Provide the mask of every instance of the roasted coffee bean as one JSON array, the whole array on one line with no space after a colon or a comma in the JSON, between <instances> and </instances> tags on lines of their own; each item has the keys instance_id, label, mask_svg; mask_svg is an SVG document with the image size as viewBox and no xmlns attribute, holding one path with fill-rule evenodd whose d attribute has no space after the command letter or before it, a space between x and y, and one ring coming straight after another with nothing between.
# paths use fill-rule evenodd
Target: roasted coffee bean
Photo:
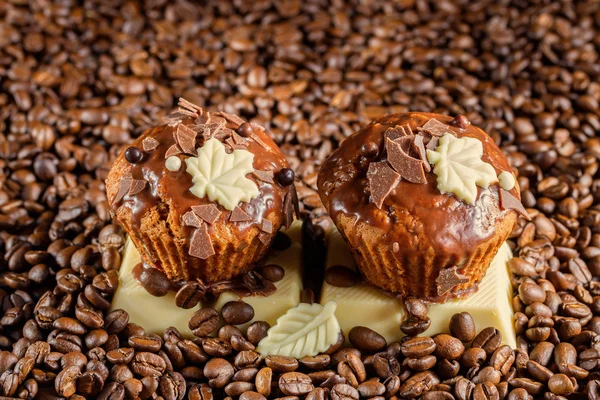
<instances>
[{"instance_id":1,"label":"roasted coffee bean","mask_svg":"<svg viewBox=\"0 0 600 400\"><path fill-rule=\"evenodd\" d=\"M472 347L476 347L483 348L486 352L486 354L490 355L497 349L500 344L502 340L502 335L497 329L492 327L488 327L481 331L474 339L472 343Z\"/></svg>"},{"instance_id":2,"label":"roasted coffee bean","mask_svg":"<svg viewBox=\"0 0 600 400\"><path fill-rule=\"evenodd\" d=\"M401 386L398 393L401 396L412 398L420 396L423 393L429 390L434 385L440 383L439 379L433 372L429 371L419 372L413 375L404 382Z\"/></svg>"},{"instance_id":3,"label":"roasted coffee bean","mask_svg":"<svg viewBox=\"0 0 600 400\"><path fill-rule=\"evenodd\" d=\"M416 336L424 332L431 326L431 321L428 316L424 319L419 319L408 317L401 322L400 328L402 332L408 336Z\"/></svg>"},{"instance_id":4,"label":"roasted coffee bean","mask_svg":"<svg viewBox=\"0 0 600 400\"><path fill-rule=\"evenodd\" d=\"M359 350L373 352L379 351L384 349L387 345L385 338L376 332L366 327L360 326L356 326L350 330L348 334L348 338L352 345L359 349Z\"/></svg>"},{"instance_id":5,"label":"roasted coffee bean","mask_svg":"<svg viewBox=\"0 0 600 400\"><path fill-rule=\"evenodd\" d=\"M121 349L114 350L107 352L106 356L109 361L114 364L128 364L133 358L135 352L133 348L119 348Z\"/></svg>"},{"instance_id":6,"label":"roasted coffee bean","mask_svg":"<svg viewBox=\"0 0 600 400\"><path fill-rule=\"evenodd\" d=\"M225 341L231 341L231 338L235 336L243 336L243 334L241 330L237 327L233 325L230 325L226 324L228 325L223 325L219 330L217 334L218 338Z\"/></svg>"},{"instance_id":7,"label":"roasted coffee bean","mask_svg":"<svg viewBox=\"0 0 600 400\"><path fill-rule=\"evenodd\" d=\"M433 339L435 343L435 350L433 354L437 357L446 359L450 360L454 360L460 358L464 351L464 346L460 340L452 336L445 334L438 334Z\"/></svg>"},{"instance_id":8,"label":"roasted coffee bean","mask_svg":"<svg viewBox=\"0 0 600 400\"><path fill-rule=\"evenodd\" d=\"M451 335L457 338L463 342L470 342L475 338L476 332L475 324L471 315L465 312L454 314L451 318L449 327Z\"/></svg>"},{"instance_id":9,"label":"roasted coffee bean","mask_svg":"<svg viewBox=\"0 0 600 400\"><path fill-rule=\"evenodd\" d=\"M306 356L298 360L301 365L307 368L314 370L320 370L324 369L328 366L331 361L331 356L324 354L314 356Z\"/></svg>"},{"instance_id":10,"label":"roasted coffee bean","mask_svg":"<svg viewBox=\"0 0 600 400\"><path fill-rule=\"evenodd\" d=\"M180 373L171 371L167 371L160 379L159 384L159 388L161 393L166 400L181 400L185 397L186 389L186 384L185 380Z\"/></svg>"},{"instance_id":11,"label":"roasted coffee bean","mask_svg":"<svg viewBox=\"0 0 600 400\"><path fill-rule=\"evenodd\" d=\"M76 385L77 379L81 373L79 367L75 366L71 366L64 369L56 376L55 384L54 386L57 393L62 396L68 397L72 395L76 392Z\"/></svg>"},{"instance_id":12,"label":"roasted coffee bean","mask_svg":"<svg viewBox=\"0 0 600 400\"><path fill-rule=\"evenodd\" d=\"M279 388L285 395L292 396L300 396L305 395L309 392L314 389L311 379L306 375L302 373L298 372L286 372L280 376L278 383Z\"/></svg>"},{"instance_id":13,"label":"roasted coffee bean","mask_svg":"<svg viewBox=\"0 0 600 400\"><path fill-rule=\"evenodd\" d=\"M507 375L510 369L513 365L515 360L515 355L512 349L508 345L504 345L499 347L494 351L490 357L489 364L494 368L502 373L502 375Z\"/></svg>"},{"instance_id":14,"label":"roasted coffee bean","mask_svg":"<svg viewBox=\"0 0 600 400\"><path fill-rule=\"evenodd\" d=\"M177 306L186 309L192 308L196 306L204 297L205 293L197 282L186 282L178 291L175 296L175 301Z\"/></svg>"},{"instance_id":15,"label":"roasted coffee bean","mask_svg":"<svg viewBox=\"0 0 600 400\"><path fill-rule=\"evenodd\" d=\"M208 381L211 388L224 388L230 381L234 374L234 370L232 365L226 360L222 358L211 358L206 364L203 371L204 375L209 381Z\"/></svg>"},{"instance_id":16,"label":"roasted coffee bean","mask_svg":"<svg viewBox=\"0 0 600 400\"><path fill-rule=\"evenodd\" d=\"M238 325L246 323L254 318L254 310L252 306L242 301L230 301L225 304L222 308L221 313L223 319L226 323L234 325Z\"/></svg>"},{"instance_id":17,"label":"roasted coffee bean","mask_svg":"<svg viewBox=\"0 0 600 400\"><path fill-rule=\"evenodd\" d=\"M272 368L265 367L258 371L255 379L255 383L256 391L267 398L271 393L271 387L273 376Z\"/></svg>"},{"instance_id":18,"label":"roasted coffee bean","mask_svg":"<svg viewBox=\"0 0 600 400\"><path fill-rule=\"evenodd\" d=\"M267 355L264 360L267 367L271 368L273 371L278 373L289 372L295 371L299 366L298 360L292 357L272 355Z\"/></svg>"},{"instance_id":19,"label":"roasted coffee bean","mask_svg":"<svg viewBox=\"0 0 600 400\"><path fill-rule=\"evenodd\" d=\"M394 375L398 375L400 372L400 365L396 357L384 352L374 355L372 364L375 371L379 377L383 378L387 378Z\"/></svg>"},{"instance_id":20,"label":"roasted coffee bean","mask_svg":"<svg viewBox=\"0 0 600 400\"><path fill-rule=\"evenodd\" d=\"M436 349L436 344L434 340L428 337L414 337L402 342L401 347L402 354L406 357L413 358L418 358L426 356L433 353Z\"/></svg>"},{"instance_id":21,"label":"roasted coffee bean","mask_svg":"<svg viewBox=\"0 0 600 400\"><path fill-rule=\"evenodd\" d=\"M331 285L339 287L351 287L357 284L359 277L357 273L350 269L344 266L339 265L335 265L326 269L324 277L325 281Z\"/></svg>"},{"instance_id":22,"label":"roasted coffee bean","mask_svg":"<svg viewBox=\"0 0 600 400\"><path fill-rule=\"evenodd\" d=\"M206 338L202 343L202 348L208 355L218 357L225 357L231 354L232 350L231 345L227 342L217 338Z\"/></svg>"},{"instance_id":23,"label":"roasted coffee bean","mask_svg":"<svg viewBox=\"0 0 600 400\"><path fill-rule=\"evenodd\" d=\"M256 321L249 325L247 332L247 338L252 344L257 345L263 338L267 336L267 332L271 326L267 322L263 321Z\"/></svg>"},{"instance_id":24,"label":"roasted coffee bean","mask_svg":"<svg viewBox=\"0 0 600 400\"><path fill-rule=\"evenodd\" d=\"M129 346L136 350L140 351L153 352L157 352L161 349L163 342L159 336L155 335L150 335L146 336L129 336L128 341Z\"/></svg>"},{"instance_id":25,"label":"roasted coffee bean","mask_svg":"<svg viewBox=\"0 0 600 400\"><path fill-rule=\"evenodd\" d=\"M141 267L141 264L139 264L138 280L143 288L147 291L154 296L161 297L166 295L169 291L171 287L170 281L167 277L164 272L156 268L148 267Z\"/></svg>"},{"instance_id":26,"label":"roasted coffee bean","mask_svg":"<svg viewBox=\"0 0 600 400\"><path fill-rule=\"evenodd\" d=\"M234 361L234 365L239 368L242 368L259 366L261 362L261 358L259 354L253 351L246 350L240 352L235 356Z\"/></svg>"},{"instance_id":27,"label":"roasted coffee bean","mask_svg":"<svg viewBox=\"0 0 600 400\"><path fill-rule=\"evenodd\" d=\"M105 317L105 321L104 326L108 333L118 333L122 331L126 326L129 321L129 316L127 312L123 310L119 309L111 312Z\"/></svg>"},{"instance_id":28,"label":"roasted coffee bean","mask_svg":"<svg viewBox=\"0 0 600 400\"><path fill-rule=\"evenodd\" d=\"M360 396L358 390L347 384L340 383L335 385L331 389L330 395L332 400L358 400Z\"/></svg>"},{"instance_id":29,"label":"roasted coffee bean","mask_svg":"<svg viewBox=\"0 0 600 400\"><path fill-rule=\"evenodd\" d=\"M266 279L272 282L278 282L282 280L285 274L285 270L281 266L274 264L268 264L257 268L257 271Z\"/></svg>"},{"instance_id":30,"label":"roasted coffee bean","mask_svg":"<svg viewBox=\"0 0 600 400\"><path fill-rule=\"evenodd\" d=\"M436 357L432 355L428 355L423 357L417 358L406 358L404 361L410 368L416 371L425 371L430 369L434 367L437 361Z\"/></svg>"},{"instance_id":31,"label":"roasted coffee bean","mask_svg":"<svg viewBox=\"0 0 600 400\"><path fill-rule=\"evenodd\" d=\"M148 352L139 352L135 354L131 365L133 372L141 376L161 376L166 369L166 365L165 360L158 355Z\"/></svg>"},{"instance_id":32,"label":"roasted coffee bean","mask_svg":"<svg viewBox=\"0 0 600 400\"><path fill-rule=\"evenodd\" d=\"M195 312L189 320L189 327L196 336L201 337L205 337L217 330L220 323L220 315L215 309L211 308L204 308Z\"/></svg>"}]
</instances>

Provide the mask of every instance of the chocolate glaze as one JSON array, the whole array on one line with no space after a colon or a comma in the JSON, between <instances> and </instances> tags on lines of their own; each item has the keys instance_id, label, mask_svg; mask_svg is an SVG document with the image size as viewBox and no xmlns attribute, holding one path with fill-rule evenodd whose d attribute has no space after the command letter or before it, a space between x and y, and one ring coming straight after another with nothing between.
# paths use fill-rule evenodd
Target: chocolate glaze
<instances>
[{"instance_id":1,"label":"chocolate glaze","mask_svg":"<svg viewBox=\"0 0 600 400\"><path fill-rule=\"evenodd\" d=\"M124 158L123 152L114 163L127 163L133 179L145 179L148 183L148 188L134 196L126 195L122 201L111 204L114 213L121 206L131 209L131 223L134 233L141 231L141 221L148 211L161 203L181 217L186 212L191 210L191 206L214 203L207 198L199 198L189 190L193 185L191 175L186 172L185 155L178 155L182 160L180 171L172 172L165 168L165 152L176 143L173 134L178 127L164 125L147 130L130 145L142 149L143 138L150 137L156 139L159 143L155 150L145 154L142 162L130 165ZM235 228L237 237L244 238L255 227L260 227L263 219L272 213L281 213L283 208L283 198L290 189L276 183L272 184L261 181L248 174L248 178L252 179L257 185L261 194L248 202L240 203L239 207L251 217L253 221L238 223L227 222L230 212L215 202L222 214L215 223L230 224ZM253 132L265 146L250 138L247 141L247 150L254 154L253 167L257 170L272 171L276 173L283 168L289 168L289 164L277 146L263 129L255 127ZM196 278L200 275L193 272L202 269L202 260L189 256L188 260L188 269L191 279ZM186 238L185 248L189 248L189 242L195 227L184 227ZM226 127L233 130L237 129L237 124L223 119ZM196 148L201 147L204 141L202 135L198 134L196 140ZM194 122L191 118L181 122L191 128ZM214 234L214 226L208 225L208 234ZM212 115L212 122L220 118ZM161 265L153 265L159 269Z\"/></svg>"},{"instance_id":2,"label":"chocolate glaze","mask_svg":"<svg viewBox=\"0 0 600 400\"><path fill-rule=\"evenodd\" d=\"M411 248L418 252L419 244L416 233L421 233L431 241L431 245L439 256L452 260L459 266L471 259L478 246L494 235L496 222L514 210L502 210L499 205L499 187L497 183L486 189L479 188L479 194L475 205L469 205L452 194L442 194L437 188L437 178L433 171L425 173L427 184L411 183L403 178L386 198L380 210L371 202L366 176L369 163L384 160L384 132L390 127L408 125L414 132L432 118L449 125L449 129L459 137L474 137L483 143L484 153L482 159L493 166L497 173L512 170L505 156L488 135L475 126L468 125L464 130L450 125L451 117L428 113L406 113L388 116L376 121L347 138L342 144L322 166L318 182L321 199L335 222L340 214L353 218L355 224L364 223L378 227L384 231L381 242L398 243L405 248ZM361 154L361 148L371 141L380 149L377 155L367 160ZM405 237L399 237L392 228L394 223L403 223L409 228ZM520 199L518 188L514 187L510 192ZM351 244L353 238L347 238Z\"/></svg>"}]
</instances>

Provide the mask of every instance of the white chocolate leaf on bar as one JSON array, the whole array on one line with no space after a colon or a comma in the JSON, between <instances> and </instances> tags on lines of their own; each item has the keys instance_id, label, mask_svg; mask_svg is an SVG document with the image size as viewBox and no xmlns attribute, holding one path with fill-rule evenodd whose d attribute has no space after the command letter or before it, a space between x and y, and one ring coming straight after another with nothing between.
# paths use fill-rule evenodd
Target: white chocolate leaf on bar
<instances>
[{"instance_id":1,"label":"white chocolate leaf on bar","mask_svg":"<svg viewBox=\"0 0 600 400\"><path fill-rule=\"evenodd\" d=\"M269 329L267 336L258 344L257 351L264 356L269 355L280 355L298 358L306 356L314 356L325 351L331 346L337 343L341 329L334 313L337 307L336 303L332 301L324 305L301 303L297 306L288 310L286 314L277 319L276 325Z\"/></svg>"},{"instance_id":2,"label":"white chocolate leaf on bar","mask_svg":"<svg viewBox=\"0 0 600 400\"><path fill-rule=\"evenodd\" d=\"M192 176L193 185L189 190L196 196L202 198L207 196L211 201L215 201L228 210L232 210L241 202L247 202L256 197L260 194L258 186L245 175L254 172L253 164L254 154L246 150L238 149L229 154L225 151L225 146L217 138L211 138L199 149L197 157L189 157L186 161L187 167L186 171Z\"/></svg>"},{"instance_id":3,"label":"white chocolate leaf on bar","mask_svg":"<svg viewBox=\"0 0 600 400\"><path fill-rule=\"evenodd\" d=\"M477 186L487 188L490 184L498 181L494 167L482 160L483 148L482 142L478 139L467 137L458 138L451 134L446 134L440 140L435 150L427 150L427 157L429 162L435 166L433 170L437 177L438 189L443 193L453 193L462 200L470 204L474 204L477 197Z\"/></svg>"}]
</instances>

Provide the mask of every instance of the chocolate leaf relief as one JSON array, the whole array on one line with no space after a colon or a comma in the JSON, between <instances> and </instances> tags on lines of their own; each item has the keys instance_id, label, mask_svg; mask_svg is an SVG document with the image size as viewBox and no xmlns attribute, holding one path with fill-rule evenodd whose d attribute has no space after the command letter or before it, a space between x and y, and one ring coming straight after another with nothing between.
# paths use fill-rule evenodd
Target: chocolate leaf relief
<instances>
[{"instance_id":1,"label":"chocolate leaf relief","mask_svg":"<svg viewBox=\"0 0 600 400\"><path fill-rule=\"evenodd\" d=\"M336 302L330 301L324 305L301 303L297 306L288 310L286 314L277 319L276 325L269 329L267 336L258 344L257 351L263 355L280 355L298 358L306 356L314 356L323 352L338 341L341 328L334 314L337 307Z\"/></svg>"},{"instance_id":2,"label":"chocolate leaf relief","mask_svg":"<svg viewBox=\"0 0 600 400\"><path fill-rule=\"evenodd\" d=\"M250 151L238 149L229 154L225 151L225 145L215 138L211 138L199 149L197 157L189 157L186 161L187 167L186 171L192 176L193 185L189 190L196 196L202 198L207 196L211 201L215 201L228 210L232 210L241 202L247 202L256 197L260 194L258 187L254 181L246 177L246 174L254 172L253 164L254 156Z\"/></svg>"},{"instance_id":3,"label":"chocolate leaf relief","mask_svg":"<svg viewBox=\"0 0 600 400\"><path fill-rule=\"evenodd\" d=\"M484 188L497 181L496 173L492 165L482 161L483 149L482 142L478 139L467 137L458 138L451 134L447 134L440 138L439 143L435 150L427 150L427 157L429 162L435 166L433 170L437 177L437 187L443 193L453 193L462 200L470 204L474 204L477 197L477 186Z\"/></svg>"}]
</instances>

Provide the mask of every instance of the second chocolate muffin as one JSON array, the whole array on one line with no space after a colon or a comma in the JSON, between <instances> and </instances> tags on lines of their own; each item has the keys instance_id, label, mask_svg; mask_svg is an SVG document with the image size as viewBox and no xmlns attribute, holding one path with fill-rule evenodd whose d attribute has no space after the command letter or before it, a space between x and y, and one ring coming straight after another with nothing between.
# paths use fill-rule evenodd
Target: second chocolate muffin
<instances>
[{"instance_id":1,"label":"second chocolate muffin","mask_svg":"<svg viewBox=\"0 0 600 400\"><path fill-rule=\"evenodd\" d=\"M474 126L462 115L456 118L430 113L405 113L385 117L374 122L346 139L323 165L319 174L318 185L321 199L353 253L364 279L375 286L403 297L417 297L437 302L461 296L475 289L496 253L513 228L519 213L526 214L520 202L520 194L512 169L503 153L486 133Z\"/></svg>"}]
</instances>

